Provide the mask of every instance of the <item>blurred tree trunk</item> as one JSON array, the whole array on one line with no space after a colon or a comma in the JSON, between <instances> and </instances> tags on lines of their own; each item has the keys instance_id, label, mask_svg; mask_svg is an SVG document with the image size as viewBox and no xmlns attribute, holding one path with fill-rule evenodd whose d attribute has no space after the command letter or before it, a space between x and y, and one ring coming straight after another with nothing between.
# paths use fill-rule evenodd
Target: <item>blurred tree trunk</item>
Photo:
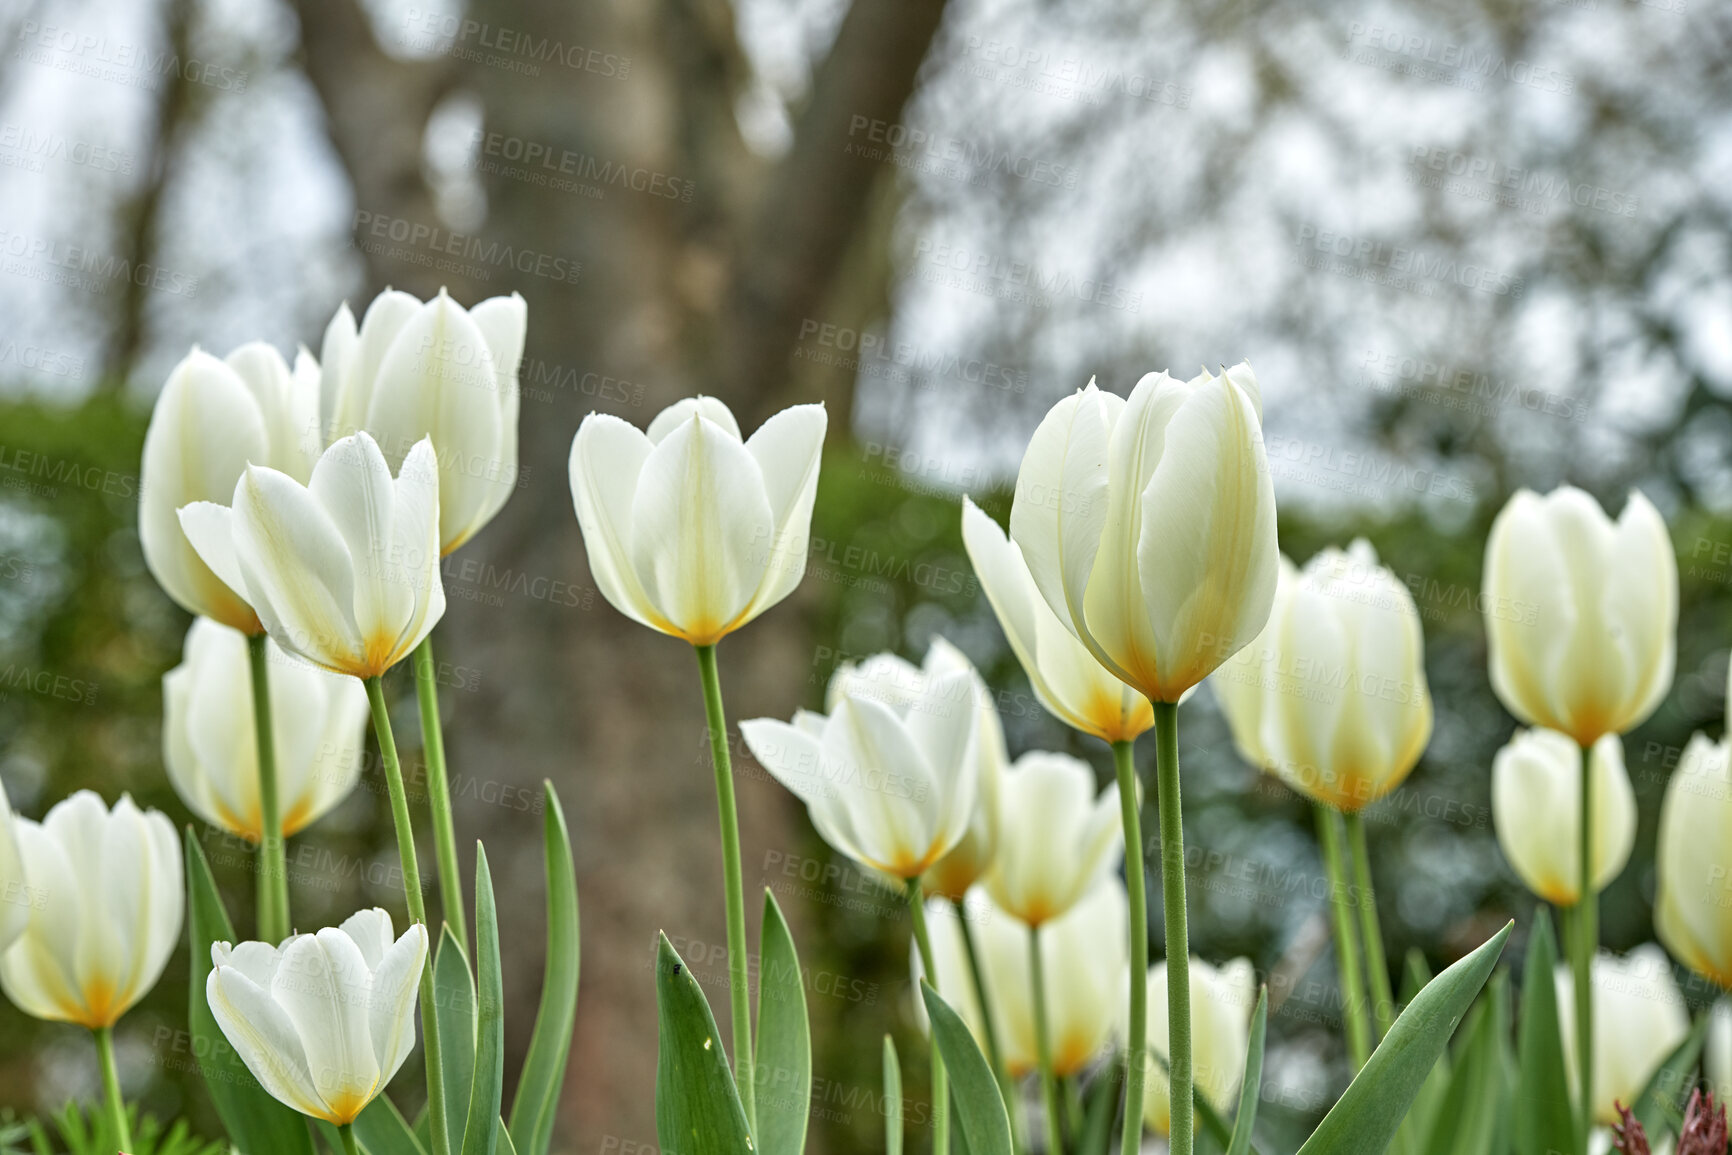
<instances>
[{"instance_id":1,"label":"blurred tree trunk","mask_svg":"<svg viewBox=\"0 0 1732 1155\"><path fill-rule=\"evenodd\" d=\"M441 97L459 90L482 100L487 138L478 158L489 205L480 239L514 246L525 268L560 260L582 263L576 279L538 276L459 257L460 269L435 269L376 246L367 255L370 289L390 283L425 295L445 283L465 302L519 290L529 302L519 491L493 526L446 563L449 609L438 656L471 692L444 691L460 835L484 840L508 922L508 1044L516 1056L525 1048L541 972L539 821L491 784L531 788L546 776L560 788L577 851L583 928L582 993L561 1129L565 1147L593 1152L604 1137L652 1145L656 1015L650 964L658 928L677 938L725 1028L728 1019L719 842L696 663L687 646L626 621L593 590L567 488L566 459L579 419L595 408L643 425L665 404L698 391L724 396L748 432L775 407L820 396L829 403L832 434L845 433L851 383L843 373L790 379L790 361L803 317L859 325L882 307L882 292L836 285L838 267L871 266L848 253L885 248L890 215L872 204L895 170L862 170L845 149L849 117L899 118L940 17L941 0L856 3L819 73L788 156L772 163L745 147L732 110L749 74L725 0L573 5L555 0L480 0L450 53L412 63L382 53L355 0L297 0L307 71L326 109L330 136L355 185L357 212L442 228L420 159L425 122ZM806 700L812 649L797 596L720 648L729 719L787 714ZM739 780L749 934L755 943L765 851L791 849L798 809L759 774Z\"/></svg>"}]
</instances>

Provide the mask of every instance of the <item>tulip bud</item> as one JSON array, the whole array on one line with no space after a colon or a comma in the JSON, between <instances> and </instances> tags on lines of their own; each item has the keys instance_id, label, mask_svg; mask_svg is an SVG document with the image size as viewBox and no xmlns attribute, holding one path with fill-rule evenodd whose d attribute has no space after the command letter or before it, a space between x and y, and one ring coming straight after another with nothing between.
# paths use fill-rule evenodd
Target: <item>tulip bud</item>
<instances>
[{"instance_id":1,"label":"tulip bud","mask_svg":"<svg viewBox=\"0 0 1732 1155\"><path fill-rule=\"evenodd\" d=\"M338 1125L350 1124L383 1089L407 1058L415 1043L414 1015L419 983L428 951L426 927L416 922L394 941L392 921L383 909L356 912L339 927L293 936L277 947L261 942L213 943L205 995L214 1018L241 1061L270 1095L302 1114Z\"/></svg>"},{"instance_id":2,"label":"tulip bud","mask_svg":"<svg viewBox=\"0 0 1732 1155\"><path fill-rule=\"evenodd\" d=\"M1406 587L1381 565L1369 543L1359 538L1345 551L1330 548L1314 556L1301 573L1283 556L1275 601L1263 633L1213 674L1211 681L1241 754L1314 800L1351 813L1384 796L1406 778L1422 753L1432 730L1432 708L1423 663L1423 639L1418 612Z\"/></svg>"},{"instance_id":3,"label":"tulip bud","mask_svg":"<svg viewBox=\"0 0 1732 1155\"><path fill-rule=\"evenodd\" d=\"M1656 845L1657 888L1654 919L1657 936L1675 958L1725 989L1732 989L1732 848L1732 736L1714 744L1699 732L1691 738L1667 786L1661 808Z\"/></svg>"},{"instance_id":4,"label":"tulip bud","mask_svg":"<svg viewBox=\"0 0 1732 1155\"><path fill-rule=\"evenodd\" d=\"M964 543L982 587L1040 703L1068 726L1110 742L1130 741L1153 726L1153 712L1147 699L1108 671L1056 616L1034 583L1019 546L1010 540L990 517L965 497L963 501L962 530Z\"/></svg>"},{"instance_id":5,"label":"tulip bud","mask_svg":"<svg viewBox=\"0 0 1732 1155\"><path fill-rule=\"evenodd\" d=\"M85 789L55 804L40 824L24 818L12 819L29 907L25 931L0 958L0 988L19 1009L39 1019L70 1022L94 1029L110 1027L154 986L179 941L184 909L183 867L173 824L157 810L141 811L126 794L110 811L96 794Z\"/></svg>"},{"instance_id":6,"label":"tulip bud","mask_svg":"<svg viewBox=\"0 0 1732 1155\"><path fill-rule=\"evenodd\" d=\"M1720 1102L1724 1103L1732 1092L1732 1004L1721 998L1714 1003L1709 1013L1709 1022L1702 1055L1704 1074L1708 1083Z\"/></svg>"},{"instance_id":7,"label":"tulip bud","mask_svg":"<svg viewBox=\"0 0 1732 1155\"><path fill-rule=\"evenodd\" d=\"M516 488L518 469L519 367L525 343L528 310L520 294L490 298L465 311L442 290L425 304L408 294L388 290L374 300L358 330L346 303L327 326L323 351L327 430L333 439L365 430L378 442L392 470L400 469L411 447L424 438L431 438L439 466L440 553L449 554L483 529Z\"/></svg>"},{"instance_id":8,"label":"tulip bud","mask_svg":"<svg viewBox=\"0 0 1732 1155\"><path fill-rule=\"evenodd\" d=\"M439 568L438 483L431 441L424 440L411 450L395 480L373 438L362 432L332 444L319 459L306 486L275 470L249 465L234 489L232 508L201 501L181 510L182 525L198 553L231 588L243 589L272 639L283 649L327 670L363 679L379 675L409 653L430 632L444 612L445 601Z\"/></svg>"},{"instance_id":9,"label":"tulip bud","mask_svg":"<svg viewBox=\"0 0 1732 1155\"><path fill-rule=\"evenodd\" d=\"M1609 1127L1621 1121L1615 1102L1635 1103L1656 1070L1689 1032L1688 1016L1664 952L1650 942L1620 958L1605 952L1597 953L1591 965L1592 1009L1592 1105L1595 1124ZM1557 965L1555 979L1565 1064L1572 1085L1577 1085L1573 979L1568 964Z\"/></svg>"},{"instance_id":10,"label":"tulip bud","mask_svg":"<svg viewBox=\"0 0 1732 1155\"><path fill-rule=\"evenodd\" d=\"M1492 807L1495 830L1506 859L1529 890L1555 906L1568 907L1580 901L1581 750L1572 739L1556 731L1536 729L1517 732L1493 759ZM1617 734L1607 734L1594 744L1590 757L1592 820L1592 882L1597 893L1623 872L1633 847L1636 829L1636 803Z\"/></svg>"},{"instance_id":11,"label":"tulip bud","mask_svg":"<svg viewBox=\"0 0 1732 1155\"><path fill-rule=\"evenodd\" d=\"M575 508L598 589L616 609L644 625L703 647L714 643L787 597L804 575L826 417L822 405L798 405L772 416L745 442L731 413L720 401L702 396L684 400L662 411L644 432L611 415L591 413L583 420L570 451L570 480Z\"/></svg>"},{"instance_id":12,"label":"tulip bud","mask_svg":"<svg viewBox=\"0 0 1732 1155\"><path fill-rule=\"evenodd\" d=\"M1277 582L1275 503L1261 435L1259 401L1248 365L1181 383L1164 373L1145 375L1126 401L1090 386L1055 405L1034 433L1019 472L1009 528L1036 586L1058 619L1116 676L1154 701L1177 702L1181 695L1254 638L1267 621Z\"/></svg>"},{"instance_id":13,"label":"tulip bud","mask_svg":"<svg viewBox=\"0 0 1732 1155\"><path fill-rule=\"evenodd\" d=\"M1122 1011L1129 956L1125 884L1109 874L1068 910L1040 928L1042 967L1054 1073L1061 1078L1084 1072L1109 1044ZM1020 1078L1039 1069L1029 964L1029 927L993 904L977 889L965 905L969 933L974 937L1001 1054L1012 1078ZM950 903L930 902L926 910L939 988L979 1039L985 1039L982 1015L962 938L962 928ZM916 990L922 973L918 951L912 950ZM917 1017L926 1024L924 1008L916 1006Z\"/></svg>"},{"instance_id":14,"label":"tulip bud","mask_svg":"<svg viewBox=\"0 0 1732 1155\"><path fill-rule=\"evenodd\" d=\"M209 619L198 618L186 636L183 662L164 676L164 757L172 784L189 809L210 824L256 842L262 830L249 658L243 636ZM279 807L284 838L305 828L345 798L359 779L369 708L364 688L355 679L334 675L289 656L267 638L272 717L291 722L273 727Z\"/></svg>"},{"instance_id":15,"label":"tulip bud","mask_svg":"<svg viewBox=\"0 0 1732 1155\"><path fill-rule=\"evenodd\" d=\"M806 803L814 827L831 846L871 868L903 881L919 878L946 856L962 839L976 813L981 763L979 748L983 712L991 709L974 671L953 647L934 645L921 669L886 655L838 672L832 683L828 716L800 710L792 724L765 718L743 722L740 730L750 751L771 775Z\"/></svg>"},{"instance_id":16,"label":"tulip bud","mask_svg":"<svg viewBox=\"0 0 1732 1155\"><path fill-rule=\"evenodd\" d=\"M248 464L269 466L305 483L322 443L319 434L319 366L303 348L291 372L275 348L255 342L241 347L223 361L196 349L174 367L155 404L143 445L140 484L139 537L147 565L160 585L182 608L253 635L263 629L242 591L217 576L190 545L177 518L177 509L193 502L227 503Z\"/></svg>"},{"instance_id":17,"label":"tulip bud","mask_svg":"<svg viewBox=\"0 0 1732 1155\"><path fill-rule=\"evenodd\" d=\"M1217 968L1192 955L1189 961L1194 1086L1218 1111L1229 1111L1243 1074L1249 1043L1250 1021L1257 995L1254 969L1248 958L1235 959ZM1153 965L1148 972L1148 1046L1164 1062L1169 1054L1167 965L1164 960ZM1159 1135L1170 1134L1170 1088L1163 1064L1148 1060L1142 1118L1147 1128Z\"/></svg>"},{"instance_id":18,"label":"tulip bud","mask_svg":"<svg viewBox=\"0 0 1732 1155\"><path fill-rule=\"evenodd\" d=\"M27 928L32 900L20 851L14 815L2 784L0 784L0 956Z\"/></svg>"},{"instance_id":19,"label":"tulip bud","mask_svg":"<svg viewBox=\"0 0 1732 1155\"><path fill-rule=\"evenodd\" d=\"M1606 733L1625 733L1649 716L1670 687L1674 675L1678 585L1674 551L1663 518L1643 494L1633 491L1615 524L1586 492L1565 485L1542 497L1527 490L1517 491L1494 521L1487 544L1482 598L1488 637L1492 687L1508 710L1527 724L1561 731L1586 747Z\"/></svg>"},{"instance_id":20,"label":"tulip bud","mask_svg":"<svg viewBox=\"0 0 1732 1155\"><path fill-rule=\"evenodd\" d=\"M1064 914L1108 872L1115 870L1124 851L1118 788L1113 784L1096 797L1094 775L1087 763L1068 755L1035 751L1024 754L1009 768L1002 787L1003 845L983 884L997 905L1027 924L1039 926Z\"/></svg>"}]
</instances>

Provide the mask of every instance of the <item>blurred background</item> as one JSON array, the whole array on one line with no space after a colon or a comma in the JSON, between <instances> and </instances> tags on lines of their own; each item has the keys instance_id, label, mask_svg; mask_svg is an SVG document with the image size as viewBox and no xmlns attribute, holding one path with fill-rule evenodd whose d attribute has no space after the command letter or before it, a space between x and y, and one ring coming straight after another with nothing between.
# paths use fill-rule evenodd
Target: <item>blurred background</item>
<instances>
[{"instance_id":1,"label":"blurred background","mask_svg":"<svg viewBox=\"0 0 1732 1155\"><path fill-rule=\"evenodd\" d=\"M313 347L341 300L359 310L385 285L472 302L516 290L529 301L519 492L485 534L448 561L439 652L459 836L485 839L506 912L509 1073L526 1047L542 962L539 780L557 783L572 825L583 907L583 984L557 1149L611 1155L654 1152L654 932L667 930L719 1008L727 1001L719 855L696 669L687 647L624 621L592 587L564 478L570 437L591 409L644 424L669 401L701 390L727 400L748 430L784 404L824 400L831 422L807 579L795 597L720 648L730 720L815 707L837 662L887 648L917 659L940 632L960 644L998 688L1012 749L1072 749L1109 777L1106 748L1072 736L1037 707L959 546L958 497L968 491L1002 522L1021 449L1045 408L1092 377L1123 394L1143 372L1251 360L1260 378L1285 551L1296 559L1363 534L1413 592L1425 623L1437 732L1408 784L1369 812L1378 894L1393 959L1414 948L1437 968L1533 905L1499 855L1489 816L1489 760L1515 726L1490 693L1478 594L1484 532L1512 489L1576 482L1615 509L1639 486L1672 524L1682 585L1677 685L1625 748L1642 815L1633 862L1602 899L1604 942L1621 950L1651 939L1652 840L1662 789L1690 732L1721 728L1732 593L1732 8L1699 0L1396 0L1304 6L1249 0L1150 5L1131 0L74 0L4 0L0 28L0 776L17 810L34 817L72 788L132 794L187 822L161 766L161 683L190 624L145 572L135 530L139 450L150 405L170 366L196 344L221 354L250 339ZM1263 1117L1270 1136L1301 1135L1346 1082L1322 877L1308 806L1240 762L1207 692L1186 709L1181 733L1194 950L1214 962L1247 955L1277 991ZM906 913L817 840L799 807L737 747L747 884L771 887L796 925L817 1044L812 1151L846 1153L881 1147L877 1036L896 1034L916 1100L926 1075L909 999ZM360 789L289 848L294 912L303 930L402 899L382 787L372 766ZM185 952L118 1032L124 1086L151 1111L218 1134L184 1034ZM39 1111L97 1090L89 1037L0 1008L0 1106ZM247 848L195 826L241 922L251 918ZM390 685L405 745L416 735L412 684ZM396 1086L416 1100L415 1058Z\"/></svg>"}]
</instances>

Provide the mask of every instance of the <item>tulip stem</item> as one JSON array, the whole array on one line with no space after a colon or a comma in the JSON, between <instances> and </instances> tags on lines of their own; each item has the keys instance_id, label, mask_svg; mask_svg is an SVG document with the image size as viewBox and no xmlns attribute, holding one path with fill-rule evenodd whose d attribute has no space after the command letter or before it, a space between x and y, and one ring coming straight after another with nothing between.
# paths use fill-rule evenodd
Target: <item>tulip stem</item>
<instances>
[{"instance_id":1,"label":"tulip stem","mask_svg":"<svg viewBox=\"0 0 1732 1155\"><path fill-rule=\"evenodd\" d=\"M1393 1026L1395 1004L1376 904L1363 818L1361 812L1344 812L1344 819L1358 900L1360 923L1369 982L1368 988L1372 999L1377 1042L1381 1040Z\"/></svg>"},{"instance_id":2,"label":"tulip stem","mask_svg":"<svg viewBox=\"0 0 1732 1155\"><path fill-rule=\"evenodd\" d=\"M338 1129L343 1145L345 1155L360 1155L355 1137L353 1133L353 1124L341 1124Z\"/></svg>"},{"instance_id":3,"label":"tulip stem","mask_svg":"<svg viewBox=\"0 0 1732 1155\"><path fill-rule=\"evenodd\" d=\"M1019 1151L1025 1148L1015 1089L1004 1064L997 1036L996 1026L973 933L963 899L957 898L952 901L969 969L972 985L980 1011L988 1054L1012 1129L1013 1149Z\"/></svg>"},{"instance_id":4,"label":"tulip stem","mask_svg":"<svg viewBox=\"0 0 1732 1155\"><path fill-rule=\"evenodd\" d=\"M1194 1142L1193 1073L1185 871L1177 732L1177 703L1153 702L1157 749L1157 800L1161 833L1161 855L1169 1011L1170 1155L1191 1155Z\"/></svg>"},{"instance_id":5,"label":"tulip stem","mask_svg":"<svg viewBox=\"0 0 1732 1155\"><path fill-rule=\"evenodd\" d=\"M1040 1075L1047 1155L1062 1155L1058 1090L1053 1068L1042 955L1040 947L1040 925L1029 926L1029 969L1037 1053Z\"/></svg>"},{"instance_id":6,"label":"tulip stem","mask_svg":"<svg viewBox=\"0 0 1732 1155\"><path fill-rule=\"evenodd\" d=\"M436 667L430 633L414 650L414 666L424 759L427 767L428 785L443 915L458 942L468 948L468 937L462 882L458 860L437 691Z\"/></svg>"},{"instance_id":7,"label":"tulip stem","mask_svg":"<svg viewBox=\"0 0 1732 1155\"><path fill-rule=\"evenodd\" d=\"M277 780L272 713L268 682L267 635L260 633L247 638L258 770L261 826L256 884L257 928L261 940L274 945L288 937L291 927L286 871L286 859Z\"/></svg>"},{"instance_id":8,"label":"tulip stem","mask_svg":"<svg viewBox=\"0 0 1732 1155\"><path fill-rule=\"evenodd\" d=\"M1334 808L1314 802L1315 815L1330 890L1337 966L1348 1045L1355 1072L1365 1065L1371 1052L1371 1033L1360 966L1360 951L1353 919L1355 903L1346 880L1340 823Z\"/></svg>"},{"instance_id":9,"label":"tulip stem","mask_svg":"<svg viewBox=\"0 0 1732 1155\"><path fill-rule=\"evenodd\" d=\"M933 1155L948 1155L948 1093L946 1073L939 1046L937 1033L935 1029L931 1033L931 1096L933 1107ZM914 934L925 980L939 994L937 974L924 909L924 896L919 877L907 879L907 896L910 907Z\"/></svg>"},{"instance_id":10,"label":"tulip stem","mask_svg":"<svg viewBox=\"0 0 1732 1155\"><path fill-rule=\"evenodd\" d=\"M749 985L739 830L725 717L714 644L694 647L700 668L709 734L724 860L724 877L735 1080L749 1129L756 1131Z\"/></svg>"},{"instance_id":11,"label":"tulip stem","mask_svg":"<svg viewBox=\"0 0 1732 1155\"><path fill-rule=\"evenodd\" d=\"M400 764L380 677L376 676L364 679L389 794L408 914L413 922L426 926L425 906L410 815ZM423 1030L424 1057L428 1094L429 1131L432 1142L432 1155L450 1155L450 1142L445 1126L445 1091L432 968L434 951L429 948L420 978L420 1012Z\"/></svg>"},{"instance_id":12,"label":"tulip stem","mask_svg":"<svg viewBox=\"0 0 1732 1155\"><path fill-rule=\"evenodd\" d=\"M1593 887L1591 809L1592 782L1590 745L1581 748L1581 809L1578 836L1579 872L1579 898L1574 913L1574 948L1572 952L1575 1039L1579 1077L1578 1128L1582 1152L1587 1153L1593 1122L1593 1008L1591 978L1592 961L1598 945L1597 895Z\"/></svg>"},{"instance_id":13,"label":"tulip stem","mask_svg":"<svg viewBox=\"0 0 1732 1155\"><path fill-rule=\"evenodd\" d=\"M112 1136L121 1152L129 1150L132 1144L125 1103L120 1086L112 1039L112 1026L94 1028L94 1034L99 1055L104 1094L104 1106Z\"/></svg>"},{"instance_id":14,"label":"tulip stem","mask_svg":"<svg viewBox=\"0 0 1732 1155\"><path fill-rule=\"evenodd\" d=\"M1148 1060L1146 1046L1148 946L1145 848L1141 831L1139 787L1134 762L1133 740L1127 739L1112 743L1127 859L1125 871L1129 911L1130 970L1126 1062L1126 1103L1121 1142L1121 1155L1136 1155L1140 1147L1143 1125L1143 1102Z\"/></svg>"}]
</instances>

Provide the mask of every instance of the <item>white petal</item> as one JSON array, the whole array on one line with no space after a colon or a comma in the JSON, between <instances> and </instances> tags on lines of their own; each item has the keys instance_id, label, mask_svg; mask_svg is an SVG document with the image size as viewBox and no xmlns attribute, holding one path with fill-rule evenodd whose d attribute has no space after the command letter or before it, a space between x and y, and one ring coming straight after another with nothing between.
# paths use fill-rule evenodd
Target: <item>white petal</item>
<instances>
[{"instance_id":1,"label":"white petal","mask_svg":"<svg viewBox=\"0 0 1732 1155\"><path fill-rule=\"evenodd\" d=\"M781 601L797 587L806 570L811 517L818 482L821 453L828 419L822 404L807 404L783 410L766 421L746 443L746 449L758 463L762 473L774 528L768 547L769 563L760 587L744 617L746 621Z\"/></svg>"},{"instance_id":2,"label":"white petal","mask_svg":"<svg viewBox=\"0 0 1732 1155\"><path fill-rule=\"evenodd\" d=\"M404 1063L415 1043L415 1009L419 982L426 962L428 937L426 927L413 923L397 941L389 946L373 971L368 1008L369 1031L380 1075L379 1086L384 1086Z\"/></svg>"},{"instance_id":3,"label":"white petal","mask_svg":"<svg viewBox=\"0 0 1732 1155\"><path fill-rule=\"evenodd\" d=\"M218 966L207 977L206 996L210 1010L224 1036L262 1087L277 1100L304 1114L325 1118L325 1104L319 1095L300 1038L286 1012L259 986L233 967Z\"/></svg>"},{"instance_id":4,"label":"white petal","mask_svg":"<svg viewBox=\"0 0 1732 1155\"><path fill-rule=\"evenodd\" d=\"M741 433L736 420L727 406L716 398L702 395L682 399L664 409L653 419L645 434L653 444L658 444L672 431L687 422L695 415L712 421L728 432L735 441L741 440Z\"/></svg>"},{"instance_id":5,"label":"white petal","mask_svg":"<svg viewBox=\"0 0 1732 1155\"><path fill-rule=\"evenodd\" d=\"M339 930L330 929L298 937L286 946L270 994L295 1028L326 1111L325 1117L340 1122L351 1121L383 1085L368 1027L371 975L355 942Z\"/></svg>"},{"instance_id":6,"label":"white petal","mask_svg":"<svg viewBox=\"0 0 1732 1155\"><path fill-rule=\"evenodd\" d=\"M610 415L591 413L584 419L572 445L569 461L569 476L575 510L597 588L614 608L637 622L668 633L678 632L647 596L633 566L631 548L634 532L632 505L644 465L654 447L645 435L628 423Z\"/></svg>"}]
</instances>

